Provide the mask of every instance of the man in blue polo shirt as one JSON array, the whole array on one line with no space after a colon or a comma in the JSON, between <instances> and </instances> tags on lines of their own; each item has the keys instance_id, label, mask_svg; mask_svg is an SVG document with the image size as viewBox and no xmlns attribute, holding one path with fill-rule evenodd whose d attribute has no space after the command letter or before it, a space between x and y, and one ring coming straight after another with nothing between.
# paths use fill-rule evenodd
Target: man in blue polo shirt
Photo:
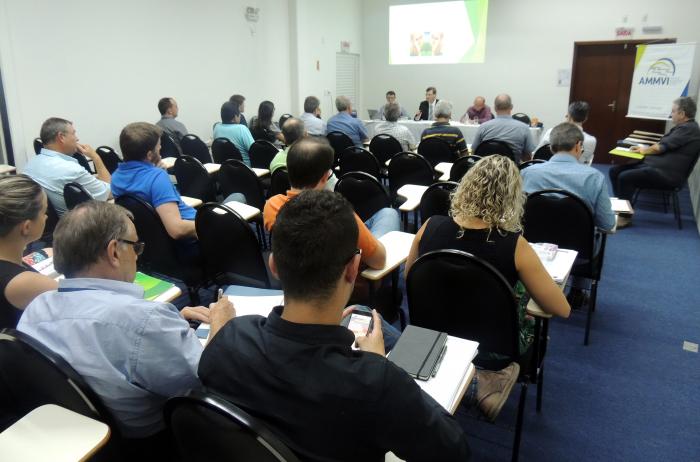
<instances>
[{"instance_id":1,"label":"man in blue polo shirt","mask_svg":"<svg viewBox=\"0 0 700 462\"><path fill-rule=\"evenodd\" d=\"M512 118L511 114L513 106L512 101L510 96L506 94L500 94L495 98L494 107L497 115L495 119L486 122L480 125L472 142L472 150L475 152L481 142L493 140L502 141L509 145L515 157L517 163L529 159L535 147L530 135L530 126Z\"/></svg>"},{"instance_id":2,"label":"man in blue polo shirt","mask_svg":"<svg viewBox=\"0 0 700 462\"><path fill-rule=\"evenodd\" d=\"M240 153L244 163L250 167L249 149L255 141L248 127L241 123L242 114L240 113L239 108L235 103L229 101L224 103L221 107L220 113L222 122L214 126L213 135L214 139L221 137L229 139L233 143Z\"/></svg>"},{"instance_id":3,"label":"man in blue polo shirt","mask_svg":"<svg viewBox=\"0 0 700 462\"><path fill-rule=\"evenodd\" d=\"M342 96L338 96L335 101L336 107L339 112L328 120L327 125L326 134L334 131L338 131L343 133L350 137L354 144L359 147L363 147L363 142L368 141L368 136L364 126L360 120L352 116L352 104L349 98Z\"/></svg>"}]
</instances>

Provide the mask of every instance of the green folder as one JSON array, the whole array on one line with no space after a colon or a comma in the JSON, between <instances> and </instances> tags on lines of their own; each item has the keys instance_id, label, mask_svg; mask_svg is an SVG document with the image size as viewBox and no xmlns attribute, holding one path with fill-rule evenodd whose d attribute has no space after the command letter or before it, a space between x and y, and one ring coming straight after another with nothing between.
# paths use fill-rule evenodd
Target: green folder
<instances>
[{"instance_id":1,"label":"green folder","mask_svg":"<svg viewBox=\"0 0 700 462\"><path fill-rule=\"evenodd\" d=\"M609 154L614 155L626 157L636 159L642 159L645 157L643 154L626 150L616 148L610 151L609 150Z\"/></svg>"},{"instance_id":2,"label":"green folder","mask_svg":"<svg viewBox=\"0 0 700 462\"><path fill-rule=\"evenodd\" d=\"M137 271L134 282L144 288L144 298L148 300L153 300L167 291L172 288L174 284L145 274Z\"/></svg>"}]
</instances>

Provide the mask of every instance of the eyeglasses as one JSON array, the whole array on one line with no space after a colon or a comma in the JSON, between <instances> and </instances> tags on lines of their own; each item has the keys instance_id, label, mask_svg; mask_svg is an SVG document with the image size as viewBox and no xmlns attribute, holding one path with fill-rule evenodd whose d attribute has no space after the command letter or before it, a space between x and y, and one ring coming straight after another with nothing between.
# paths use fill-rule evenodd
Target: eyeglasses
<instances>
[{"instance_id":1,"label":"eyeglasses","mask_svg":"<svg viewBox=\"0 0 700 462\"><path fill-rule=\"evenodd\" d=\"M132 246L137 256L139 256L143 253L145 246L145 242L141 241L132 241L124 239L117 239L118 242L120 242L128 244Z\"/></svg>"}]
</instances>

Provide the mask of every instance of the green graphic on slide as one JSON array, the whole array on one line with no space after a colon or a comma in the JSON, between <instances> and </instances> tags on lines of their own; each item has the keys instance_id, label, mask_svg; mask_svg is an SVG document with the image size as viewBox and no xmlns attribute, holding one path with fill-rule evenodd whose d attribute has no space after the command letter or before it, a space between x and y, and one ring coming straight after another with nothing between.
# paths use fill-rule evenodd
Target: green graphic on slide
<instances>
[{"instance_id":1,"label":"green graphic on slide","mask_svg":"<svg viewBox=\"0 0 700 462\"><path fill-rule=\"evenodd\" d=\"M487 24L488 0L465 0L465 5L467 9L473 35L475 41L473 45L462 58L460 62L464 63L477 62L484 62L485 58L485 51Z\"/></svg>"}]
</instances>

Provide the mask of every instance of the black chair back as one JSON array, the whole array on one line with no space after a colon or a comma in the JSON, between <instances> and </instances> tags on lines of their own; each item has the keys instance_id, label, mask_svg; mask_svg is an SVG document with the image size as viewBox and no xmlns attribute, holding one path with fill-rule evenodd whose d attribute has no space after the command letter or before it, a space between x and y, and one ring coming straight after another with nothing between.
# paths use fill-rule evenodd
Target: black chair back
<instances>
[{"instance_id":1,"label":"black chair back","mask_svg":"<svg viewBox=\"0 0 700 462\"><path fill-rule=\"evenodd\" d=\"M92 169L89 163L87 158L82 154L78 152L77 152L73 154L73 156L78 162L87 172L91 174L95 173Z\"/></svg>"},{"instance_id":2,"label":"black chair back","mask_svg":"<svg viewBox=\"0 0 700 462\"><path fill-rule=\"evenodd\" d=\"M439 182L432 185L426 190L421 199L419 208L421 223L425 223L432 215L440 215L449 216L452 192L457 188L458 183L450 181L445 182Z\"/></svg>"},{"instance_id":3,"label":"black chair back","mask_svg":"<svg viewBox=\"0 0 700 462\"><path fill-rule=\"evenodd\" d=\"M391 206L391 201L389 196L384 188L375 177L363 172L350 172L342 176L335 186L335 191L341 194L352 204L355 211L362 221L366 221L382 208L386 208Z\"/></svg>"},{"instance_id":4,"label":"black chair back","mask_svg":"<svg viewBox=\"0 0 700 462\"><path fill-rule=\"evenodd\" d=\"M403 151L401 143L394 137L388 134L379 134L374 136L370 142L369 149L371 153L375 156L382 167L384 167L385 163L395 155Z\"/></svg>"},{"instance_id":5,"label":"black chair back","mask_svg":"<svg viewBox=\"0 0 700 462\"><path fill-rule=\"evenodd\" d=\"M265 196L263 187L261 182L253 170L241 161L235 160L228 160L221 165L219 172L218 179L222 195L225 197L233 193L241 193L245 196L247 204L257 208L263 210L265 203Z\"/></svg>"},{"instance_id":6,"label":"black chair back","mask_svg":"<svg viewBox=\"0 0 700 462\"><path fill-rule=\"evenodd\" d=\"M418 258L408 272L406 286L411 324L447 333L456 337L465 338L479 342L479 352L495 353L516 359L519 355L519 326L516 296L505 278L491 265L478 257L462 251L454 250L437 250L425 254ZM474 363L482 362L477 359Z\"/></svg>"},{"instance_id":7,"label":"black chair back","mask_svg":"<svg viewBox=\"0 0 700 462\"><path fill-rule=\"evenodd\" d=\"M541 163L546 163L547 161L540 159L533 159L523 162L518 165L519 170L522 170L533 165Z\"/></svg>"},{"instance_id":8,"label":"black chair back","mask_svg":"<svg viewBox=\"0 0 700 462\"><path fill-rule=\"evenodd\" d=\"M287 113L281 115L279 121L278 126L279 124L279 129L281 130L284 124L288 119L293 118L293 117L291 114Z\"/></svg>"},{"instance_id":9,"label":"black chair back","mask_svg":"<svg viewBox=\"0 0 700 462\"><path fill-rule=\"evenodd\" d=\"M118 167L122 160L118 155L114 149L108 146L101 146L96 149L97 153L110 174L114 172Z\"/></svg>"},{"instance_id":10,"label":"black chair back","mask_svg":"<svg viewBox=\"0 0 700 462\"><path fill-rule=\"evenodd\" d=\"M214 162L218 164L222 164L229 159L233 159L243 161L242 155L235 145L228 138L219 137L214 140L211 147Z\"/></svg>"},{"instance_id":11,"label":"black chair back","mask_svg":"<svg viewBox=\"0 0 700 462\"><path fill-rule=\"evenodd\" d=\"M186 134L180 141L180 145L183 156L184 155L192 156L198 160L203 164L212 162L212 160L208 147L197 135L191 134Z\"/></svg>"},{"instance_id":12,"label":"black chair back","mask_svg":"<svg viewBox=\"0 0 700 462\"><path fill-rule=\"evenodd\" d=\"M179 157L181 154L180 148L178 146L171 136L164 131L161 136L161 149L160 153L161 157Z\"/></svg>"},{"instance_id":13,"label":"black chair back","mask_svg":"<svg viewBox=\"0 0 700 462\"><path fill-rule=\"evenodd\" d=\"M271 177L271 181L269 191L269 198L279 194L285 194L291 187L288 172L286 168L282 167L276 169L273 173Z\"/></svg>"},{"instance_id":14,"label":"black chair back","mask_svg":"<svg viewBox=\"0 0 700 462\"><path fill-rule=\"evenodd\" d=\"M216 196L215 183L200 161L195 158L188 155L182 155L175 160L174 169L179 191L182 195L197 198L205 202L216 201Z\"/></svg>"},{"instance_id":15,"label":"black chair back","mask_svg":"<svg viewBox=\"0 0 700 462\"><path fill-rule=\"evenodd\" d=\"M205 462L225 460L232 462L298 462L299 460L288 447L259 421L230 402L214 394L192 391L187 396L171 398L166 404L165 411L166 424L172 432L183 460L191 462Z\"/></svg>"},{"instance_id":16,"label":"black chair back","mask_svg":"<svg viewBox=\"0 0 700 462\"><path fill-rule=\"evenodd\" d=\"M370 151L356 146L351 146L342 151L339 158L340 174L342 176L349 172L358 171L364 172L376 178L379 178L381 166L378 161Z\"/></svg>"},{"instance_id":17,"label":"black chair back","mask_svg":"<svg viewBox=\"0 0 700 462\"><path fill-rule=\"evenodd\" d=\"M42 138L35 138L33 142L33 147L36 155L37 154L38 155L43 147L43 143L41 139Z\"/></svg>"},{"instance_id":18,"label":"black chair back","mask_svg":"<svg viewBox=\"0 0 700 462\"><path fill-rule=\"evenodd\" d=\"M418 153L422 155L434 167L438 164L443 162L454 163L457 159L457 154L450 146L447 142L439 138L434 137L422 140L418 146Z\"/></svg>"},{"instance_id":19,"label":"black chair back","mask_svg":"<svg viewBox=\"0 0 700 462\"><path fill-rule=\"evenodd\" d=\"M478 145L474 153L476 155L481 157L485 157L491 155L502 155L509 158L515 162L516 161L515 156L510 146L506 143L502 141L498 140L487 140L489 141L484 141Z\"/></svg>"},{"instance_id":20,"label":"black chair back","mask_svg":"<svg viewBox=\"0 0 700 462\"><path fill-rule=\"evenodd\" d=\"M402 186L406 184L424 185L427 186L433 184L435 172L431 164L422 156L418 154L407 152L403 152L393 156L388 168L388 174L391 197L395 200L397 190Z\"/></svg>"},{"instance_id":21,"label":"black chair back","mask_svg":"<svg viewBox=\"0 0 700 462\"><path fill-rule=\"evenodd\" d=\"M264 260L259 243L249 224L232 209L224 204L210 203L202 205L198 210L195 221L200 250L203 260L206 276L220 285L229 284L234 284L264 288L271 287Z\"/></svg>"},{"instance_id":22,"label":"black chair back","mask_svg":"<svg viewBox=\"0 0 700 462\"><path fill-rule=\"evenodd\" d=\"M517 113L512 115L512 118L519 121L524 123L529 126L531 125L531 121L530 117L526 114L522 113Z\"/></svg>"},{"instance_id":23,"label":"black chair back","mask_svg":"<svg viewBox=\"0 0 700 462\"><path fill-rule=\"evenodd\" d=\"M460 182L462 178L467 172L471 168L482 158L479 156L473 155L469 155L458 159L454 163L450 171L450 181Z\"/></svg>"},{"instance_id":24,"label":"black chair back","mask_svg":"<svg viewBox=\"0 0 700 462\"><path fill-rule=\"evenodd\" d=\"M272 159L278 154L279 150L271 142L259 139L254 142L249 149L249 156L252 168L269 169Z\"/></svg>"},{"instance_id":25,"label":"black chair back","mask_svg":"<svg viewBox=\"0 0 700 462\"><path fill-rule=\"evenodd\" d=\"M339 164L339 159L341 152L347 148L355 145L349 136L341 132L337 131L330 131L326 136L330 144L333 149L335 154L334 159L334 167Z\"/></svg>"},{"instance_id":26,"label":"black chair back","mask_svg":"<svg viewBox=\"0 0 700 462\"><path fill-rule=\"evenodd\" d=\"M93 199L91 195L87 192L83 186L74 182L70 182L65 184L63 189L64 199L68 210L72 210L75 206L79 204Z\"/></svg>"},{"instance_id":27,"label":"black chair back","mask_svg":"<svg viewBox=\"0 0 700 462\"><path fill-rule=\"evenodd\" d=\"M533 156L533 159L537 159L547 161L552 157L553 153L552 153L550 144L546 144L537 149Z\"/></svg>"},{"instance_id":28,"label":"black chair back","mask_svg":"<svg viewBox=\"0 0 700 462\"><path fill-rule=\"evenodd\" d=\"M58 222L59 218L55 208L50 200L47 196L47 218L45 223L44 230L40 239L43 242L48 246L52 245L53 236L53 232Z\"/></svg>"}]
</instances>

